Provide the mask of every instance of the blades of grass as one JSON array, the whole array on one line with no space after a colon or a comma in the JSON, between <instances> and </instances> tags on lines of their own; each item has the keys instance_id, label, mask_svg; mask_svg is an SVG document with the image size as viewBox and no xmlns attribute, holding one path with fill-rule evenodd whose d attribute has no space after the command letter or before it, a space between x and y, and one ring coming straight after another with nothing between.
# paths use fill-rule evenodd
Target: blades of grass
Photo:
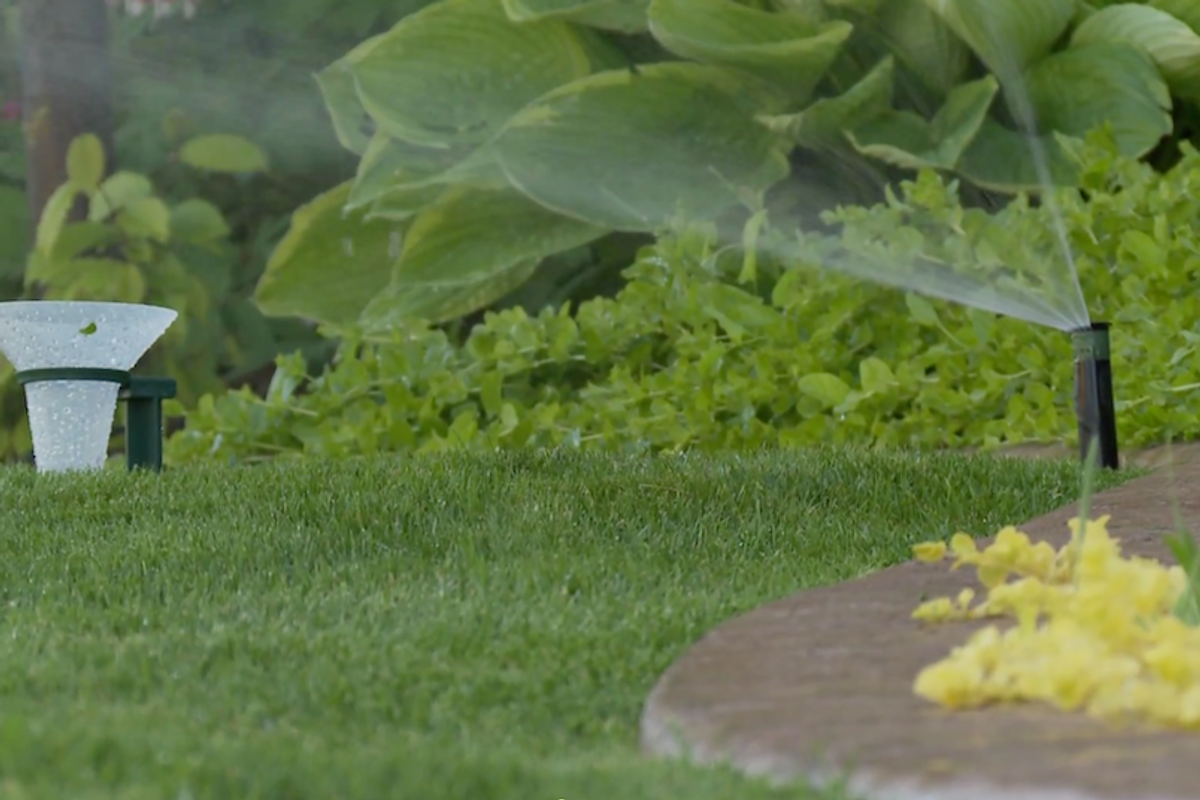
<instances>
[{"instance_id":1,"label":"blades of grass","mask_svg":"<svg viewBox=\"0 0 1200 800\"><path fill-rule=\"evenodd\" d=\"M1189 626L1200 625L1200 550L1193 535L1185 525L1177 495L1171 494L1171 504L1175 532L1164 537L1166 543L1187 576L1187 587L1176 603L1172 614ZM1169 476L1169 485L1174 486L1175 473L1172 449L1172 438L1168 436L1167 445L1167 468Z\"/></svg>"}]
</instances>

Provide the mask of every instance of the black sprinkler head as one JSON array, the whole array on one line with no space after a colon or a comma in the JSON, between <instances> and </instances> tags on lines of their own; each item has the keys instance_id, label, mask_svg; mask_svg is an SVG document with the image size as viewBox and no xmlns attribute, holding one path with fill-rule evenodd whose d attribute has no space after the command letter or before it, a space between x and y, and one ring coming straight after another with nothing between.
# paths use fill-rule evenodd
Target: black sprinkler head
<instances>
[{"instance_id":1,"label":"black sprinkler head","mask_svg":"<svg viewBox=\"0 0 1200 800\"><path fill-rule=\"evenodd\" d=\"M1097 450L1098 465L1108 469L1119 469L1119 463L1109 342L1109 322L1096 322L1088 327L1071 331L1076 367L1075 398L1081 459L1086 462L1093 447Z\"/></svg>"}]
</instances>

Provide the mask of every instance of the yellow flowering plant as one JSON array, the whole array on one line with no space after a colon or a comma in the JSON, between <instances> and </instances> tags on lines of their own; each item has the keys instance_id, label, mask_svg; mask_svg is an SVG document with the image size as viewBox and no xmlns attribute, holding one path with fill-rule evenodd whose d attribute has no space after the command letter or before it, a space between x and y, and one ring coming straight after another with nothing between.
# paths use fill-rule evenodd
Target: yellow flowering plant
<instances>
[{"instance_id":1,"label":"yellow flowering plant","mask_svg":"<svg viewBox=\"0 0 1200 800\"><path fill-rule=\"evenodd\" d=\"M1072 539L1058 550L1011 527L1001 530L992 544L981 550L969 535L958 533L948 542L924 542L913 547L916 559L930 563L953 558L953 568L972 566L987 593L978 603L969 587L954 598L937 598L918 605L912 617L927 622L1005 617L1016 622L1003 628L993 623L979 630L942 660L924 668L914 682L914 693L950 709L978 707L991 703L1025 701L1049 703L1063 710L1082 710L1095 716L1135 718L1165 724L1200 729L1200 596L1200 552L1190 534L1180 533L1167 539L1180 564L1169 566L1152 559L1123 555L1118 541L1107 532L1108 515L1092 521L1071 520Z\"/></svg>"}]
</instances>

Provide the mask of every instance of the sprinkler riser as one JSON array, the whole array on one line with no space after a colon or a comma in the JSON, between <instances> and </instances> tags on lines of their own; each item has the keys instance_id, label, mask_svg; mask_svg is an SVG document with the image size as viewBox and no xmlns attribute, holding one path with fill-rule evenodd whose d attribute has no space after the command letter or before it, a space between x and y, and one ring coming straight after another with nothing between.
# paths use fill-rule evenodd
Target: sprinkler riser
<instances>
[{"instance_id":1,"label":"sprinkler riser","mask_svg":"<svg viewBox=\"0 0 1200 800\"><path fill-rule=\"evenodd\" d=\"M1075 399L1081 460L1086 462L1093 445L1097 451L1097 462L1100 467L1114 470L1120 468L1116 426L1109 337L1109 323L1097 322L1086 328L1071 331L1075 357Z\"/></svg>"}]
</instances>

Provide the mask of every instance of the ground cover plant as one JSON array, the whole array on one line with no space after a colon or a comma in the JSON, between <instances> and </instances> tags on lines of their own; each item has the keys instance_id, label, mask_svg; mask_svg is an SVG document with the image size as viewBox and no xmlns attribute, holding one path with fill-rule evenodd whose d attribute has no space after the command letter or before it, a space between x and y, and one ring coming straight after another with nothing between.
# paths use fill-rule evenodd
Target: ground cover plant
<instances>
[{"instance_id":1,"label":"ground cover plant","mask_svg":"<svg viewBox=\"0 0 1200 800\"><path fill-rule=\"evenodd\" d=\"M255 459L287 454L339 455L380 451L541 446L617 449L731 449L835 443L937 447L985 446L1026 441L1075 441L1071 339L1061 331L855 281L821 268L829 258L872 260L896 270L923 260L1009 281L1009 262L1049 263L1062 258L1049 208L1018 201L995 213L963 208L955 185L927 170L878 207L840 209L841 237L807 236L783 256L752 247L724 247L712 226L681 226L642 251L618 296L527 314L519 307L488 315L463 338L417 321L376 332L346 329L338 357L325 373L310 377L301 358L285 359L264 399L245 391L203 400L168 446L170 459ZM1080 152L1084 189L1060 193L1057 206L1094 318L1111 321L1119 439L1129 447L1195 438L1200 411L1199 299L1191 289L1200 270L1200 156L1192 149L1166 174L1118 155L1099 133Z\"/></svg>"},{"instance_id":2,"label":"ground cover plant","mask_svg":"<svg viewBox=\"0 0 1200 800\"><path fill-rule=\"evenodd\" d=\"M431 800L527 800L531 798L833 798L798 788L773 790L728 773L643 761L636 753L636 724L642 700L661 671L705 630L732 614L802 587L841 580L908 558L910 545L963 528L984 531L1052 509L1078 496L1077 465L817 449L781 454L640 457L534 452L283 462L233 469L208 465L133 477L118 469L83 475L38 476L25 467L0 470L4 535L0 542L0 622L9 645L0 652L0 783L6 796L35 798L427 798ZM1129 476L1104 475L1104 485Z\"/></svg>"}]
</instances>

